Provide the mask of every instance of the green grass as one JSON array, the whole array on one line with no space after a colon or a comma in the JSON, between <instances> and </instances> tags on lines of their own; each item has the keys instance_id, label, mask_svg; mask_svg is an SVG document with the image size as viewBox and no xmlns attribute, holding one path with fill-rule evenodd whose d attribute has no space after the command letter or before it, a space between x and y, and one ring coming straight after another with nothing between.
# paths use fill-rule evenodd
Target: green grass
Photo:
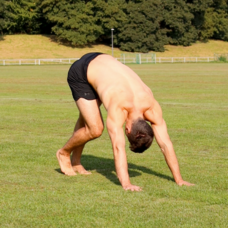
<instances>
[{"instance_id":1,"label":"green grass","mask_svg":"<svg viewBox=\"0 0 228 228\"><path fill-rule=\"evenodd\" d=\"M228 163L228 89L228 64L190 64L130 65L151 89L162 107L165 120L179 160L182 175L185 180L197 184L193 187L179 187L173 181L172 176L156 143L142 155L132 153L126 147L129 165L129 172L132 183L143 187L143 192L126 192L121 188L115 173L111 144L106 129L100 138L87 144L82 158L82 162L85 168L92 171L92 175L88 176L78 175L74 177L68 177L61 174L55 153L69 138L73 129L78 113L66 81L66 77L69 66L12 66L0 67L0 179L0 227L128 227L227 227L228 217L228 183L227 179ZM105 120L107 114L102 107Z\"/></svg>"}]
</instances>

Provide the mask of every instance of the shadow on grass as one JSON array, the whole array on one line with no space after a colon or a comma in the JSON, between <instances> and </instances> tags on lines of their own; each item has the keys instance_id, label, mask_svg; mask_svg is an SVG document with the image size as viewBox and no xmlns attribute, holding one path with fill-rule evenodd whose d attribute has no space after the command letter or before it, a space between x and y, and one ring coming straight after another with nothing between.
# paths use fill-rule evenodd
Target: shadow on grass
<instances>
[{"instance_id":1,"label":"shadow on grass","mask_svg":"<svg viewBox=\"0 0 228 228\"><path fill-rule=\"evenodd\" d=\"M82 49L85 48L92 48L97 45L100 44L104 45L108 47L110 47L110 45L111 44L107 43L96 41L96 43L89 43L85 45L71 45L73 44L65 39L57 39L59 38L55 35L41 34L41 35L50 39L50 41L67 47Z\"/></svg>"},{"instance_id":2,"label":"shadow on grass","mask_svg":"<svg viewBox=\"0 0 228 228\"><path fill-rule=\"evenodd\" d=\"M42 36L49 38L51 42L58 43L56 44L62 45L68 47L75 48L79 48L84 49L82 48L88 47L90 48L94 46L92 44L82 45L84 46L71 45L73 44L65 39L57 39L59 38L55 35L52 35L42 34Z\"/></svg>"},{"instance_id":3,"label":"shadow on grass","mask_svg":"<svg viewBox=\"0 0 228 228\"><path fill-rule=\"evenodd\" d=\"M115 172L114 160L108 158L98 157L91 155L83 155L81 159L81 161L86 170L96 170L97 173L99 173L104 176L108 179L115 184L120 185L120 184ZM149 168L142 166L137 165L130 163L128 163L128 169L130 178L133 177L140 176L141 172L153 175L163 179L169 180L174 182L174 179L169 176L159 173ZM54 169L58 172L61 173L61 169Z\"/></svg>"},{"instance_id":4,"label":"shadow on grass","mask_svg":"<svg viewBox=\"0 0 228 228\"><path fill-rule=\"evenodd\" d=\"M4 35L0 35L0 41L3 41L4 39Z\"/></svg>"}]
</instances>

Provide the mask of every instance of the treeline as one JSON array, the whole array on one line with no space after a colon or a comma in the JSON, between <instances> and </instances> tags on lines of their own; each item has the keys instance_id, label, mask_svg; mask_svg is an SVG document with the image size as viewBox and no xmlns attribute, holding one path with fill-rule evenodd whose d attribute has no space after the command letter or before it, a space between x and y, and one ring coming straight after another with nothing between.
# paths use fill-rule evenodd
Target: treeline
<instances>
[{"instance_id":1,"label":"treeline","mask_svg":"<svg viewBox=\"0 0 228 228\"><path fill-rule=\"evenodd\" d=\"M125 0L92 0L88 1L74 0L0 0L0 34L16 34L20 33L33 34L55 34L59 41L63 41L75 46L83 46L95 43L106 43L110 44L111 28L114 28L114 44L124 51L147 52L151 50L156 51L164 51L164 45L168 44L189 46L198 40L206 42L209 39L218 39L228 41L228 0Z\"/></svg>"}]
</instances>

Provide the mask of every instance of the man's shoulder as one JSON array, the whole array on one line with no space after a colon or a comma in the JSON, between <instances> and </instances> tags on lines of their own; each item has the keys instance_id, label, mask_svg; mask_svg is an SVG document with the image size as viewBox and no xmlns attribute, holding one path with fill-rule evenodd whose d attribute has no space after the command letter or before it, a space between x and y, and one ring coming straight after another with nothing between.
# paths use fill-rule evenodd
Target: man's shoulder
<instances>
[{"instance_id":1,"label":"man's shoulder","mask_svg":"<svg viewBox=\"0 0 228 228\"><path fill-rule=\"evenodd\" d=\"M146 120L150 121L151 123L156 124L158 123L163 119L162 114L162 110L160 105L157 100L153 99L151 103L151 106L144 112L144 116Z\"/></svg>"}]
</instances>

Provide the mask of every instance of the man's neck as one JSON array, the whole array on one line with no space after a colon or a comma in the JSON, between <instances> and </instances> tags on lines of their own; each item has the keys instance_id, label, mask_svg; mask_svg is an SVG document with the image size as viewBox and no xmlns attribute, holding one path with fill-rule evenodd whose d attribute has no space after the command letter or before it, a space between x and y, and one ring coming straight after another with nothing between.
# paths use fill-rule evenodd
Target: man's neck
<instances>
[{"instance_id":1,"label":"man's neck","mask_svg":"<svg viewBox=\"0 0 228 228\"><path fill-rule=\"evenodd\" d=\"M143 115L144 114L138 111L133 111L135 112L128 112L127 118L126 121L126 127L129 131L130 133L131 127L133 123L134 122L138 119L144 119Z\"/></svg>"}]
</instances>

